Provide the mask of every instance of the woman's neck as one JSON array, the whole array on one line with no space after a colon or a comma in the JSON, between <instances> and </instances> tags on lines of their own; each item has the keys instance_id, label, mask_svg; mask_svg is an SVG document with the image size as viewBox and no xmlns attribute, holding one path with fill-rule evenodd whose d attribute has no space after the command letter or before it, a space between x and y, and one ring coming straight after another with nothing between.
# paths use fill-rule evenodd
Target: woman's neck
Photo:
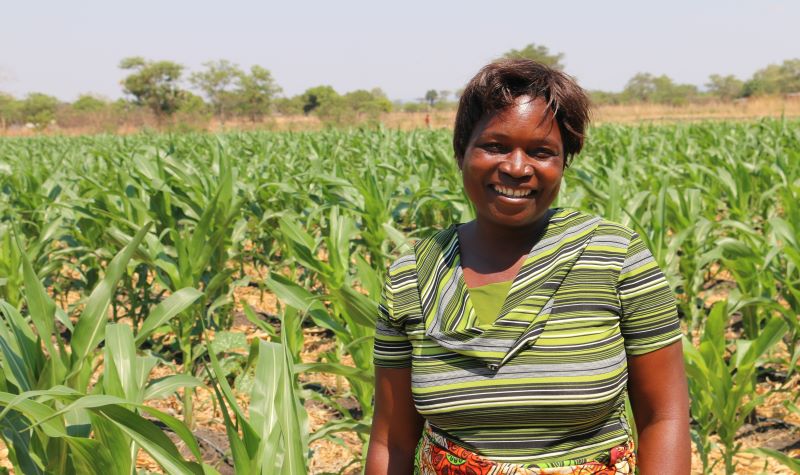
<instances>
[{"instance_id":1,"label":"woman's neck","mask_svg":"<svg viewBox=\"0 0 800 475\"><path fill-rule=\"evenodd\" d=\"M479 218L463 225L458 228L458 234L462 263L480 273L493 273L513 266L526 256L541 237L548 221L549 213L530 225L521 227L504 227L491 223L487 223Z\"/></svg>"}]
</instances>

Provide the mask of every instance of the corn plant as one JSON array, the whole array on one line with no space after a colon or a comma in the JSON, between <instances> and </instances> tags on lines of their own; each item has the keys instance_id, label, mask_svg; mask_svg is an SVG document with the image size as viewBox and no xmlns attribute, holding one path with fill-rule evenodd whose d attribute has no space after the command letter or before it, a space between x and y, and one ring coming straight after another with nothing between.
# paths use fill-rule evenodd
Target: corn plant
<instances>
[{"instance_id":1,"label":"corn plant","mask_svg":"<svg viewBox=\"0 0 800 475\"><path fill-rule=\"evenodd\" d=\"M688 340L684 340L684 353L689 381L692 415L697 425L693 432L693 437L702 461L704 473L710 473L714 465L710 463L708 456L711 448L710 435L716 433L720 438L726 474L734 474L736 466L733 456L741 449L741 444L736 442L736 433L756 407L764 401L765 395L756 393L755 381L757 364L780 340L787 330L787 324L779 317L772 317L754 340L737 339L734 348L730 350L725 334L729 310L726 301L720 301L713 306L705 327L699 348L695 348Z\"/></svg>"},{"instance_id":2,"label":"corn plant","mask_svg":"<svg viewBox=\"0 0 800 475\"><path fill-rule=\"evenodd\" d=\"M350 276L351 244L356 230L352 219L340 215L338 209L333 207L329 215L327 235L322 240L328 253L328 263L314 259L317 251L315 240L296 225L288 221L282 223L292 256L307 269L313 270L315 276L323 286L325 294L315 294L276 273L271 275L267 285L285 304L309 315L319 325L332 331L335 335L340 353L347 353L353 358L354 368L340 363L338 355L328 355L333 361L296 365L299 371L335 374L348 380L351 393L359 404L363 415L350 420L361 423L352 425L365 442L372 416L372 399L374 392L372 353L372 341L374 333L374 320L380 289L380 277L362 257L354 258L358 271L358 281L366 295L354 289L356 281ZM329 302L331 311L325 308L323 301Z\"/></svg>"},{"instance_id":3,"label":"corn plant","mask_svg":"<svg viewBox=\"0 0 800 475\"><path fill-rule=\"evenodd\" d=\"M150 264L156 282L173 292L183 288L201 288L203 292L198 302L169 323L172 332L176 335L184 374L192 374L198 354L197 347L201 340L200 322L204 321L207 326L226 327L230 324L225 309L231 305L232 277L235 269L226 266L229 261L236 258L237 240L234 232L245 223L238 221L242 200L235 196L235 172L231 167L231 157L219 152L214 163L221 174L216 182L205 175L186 173L186 164L172 157L156 154L155 161L139 156L137 161L139 185L149 199L149 214L156 218L156 235L147 236L142 249L143 259ZM189 426L193 425L192 391L186 390L183 397L184 418ZM123 244L131 238L118 228L111 228L110 235ZM121 224L129 224L128 218L119 220ZM147 275L141 275L138 281L143 282ZM144 295L149 295L150 290L145 288Z\"/></svg>"},{"instance_id":4,"label":"corn plant","mask_svg":"<svg viewBox=\"0 0 800 475\"><path fill-rule=\"evenodd\" d=\"M222 413L236 473L259 474L283 474L292 475L305 473L309 439L305 411L298 396L292 360L284 345L260 341L254 348L258 354L250 356L256 360L254 384L250 396L249 412L241 407L225 377L219 361L214 351L209 352L211 366L209 373Z\"/></svg>"},{"instance_id":5,"label":"corn plant","mask_svg":"<svg viewBox=\"0 0 800 475\"><path fill-rule=\"evenodd\" d=\"M0 436L8 447L12 463L23 473L99 473L112 466L118 469L115 473L132 473L138 446L148 451L157 461L179 473L203 473L200 464L186 462L179 454L173 443L152 423L141 417L131 406L147 412L187 438L189 434L177 420L143 405L145 399L164 396L180 387L191 387L199 382L173 377L147 385L147 376L155 363L154 358L137 356L130 327L106 323L106 312L123 269L150 227L146 225L109 265L106 275L93 292L77 321L69 344L55 328L55 304L47 293L21 248L28 314L27 318L8 302L0 301L0 364L2 368L0 382ZM177 294L157 306L143 327L153 328L181 311L199 297L199 293L189 290ZM100 382L93 387L94 394L85 394L98 362L98 345L105 340L104 372ZM196 447L192 437L184 441Z\"/></svg>"}]
</instances>

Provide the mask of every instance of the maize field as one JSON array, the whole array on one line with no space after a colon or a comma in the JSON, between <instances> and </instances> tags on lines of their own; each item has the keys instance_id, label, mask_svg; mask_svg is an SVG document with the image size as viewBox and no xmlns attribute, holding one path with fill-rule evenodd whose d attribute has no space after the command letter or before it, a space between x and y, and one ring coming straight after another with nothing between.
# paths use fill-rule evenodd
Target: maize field
<instances>
[{"instance_id":1,"label":"maize field","mask_svg":"<svg viewBox=\"0 0 800 475\"><path fill-rule=\"evenodd\" d=\"M0 139L0 473L32 474L145 473L194 474L253 474L358 473L363 465L373 409L373 327L386 267L415 240L449 224L474 218L451 149L451 131L367 128L299 133L155 134ZM684 332L684 354L690 389L695 473L800 473L800 377L800 122L780 118L749 122L709 122L635 126L603 125L591 129L585 150L566 171L557 206L579 208L632 227L645 239L675 291ZM341 451L333 467L319 462L324 447ZM765 442L750 435L779 434Z\"/></svg>"}]
</instances>

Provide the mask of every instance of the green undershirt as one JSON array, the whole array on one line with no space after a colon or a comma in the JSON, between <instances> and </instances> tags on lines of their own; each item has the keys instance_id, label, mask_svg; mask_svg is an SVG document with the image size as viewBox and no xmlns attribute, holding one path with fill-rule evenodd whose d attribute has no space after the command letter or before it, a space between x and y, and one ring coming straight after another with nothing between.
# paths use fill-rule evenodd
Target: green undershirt
<instances>
[{"instance_id":1,"label":"green undershirt","mask_svg":"<svg viewBox=\"0 0 800 475\"><path fill-rule=\"evenodd\" d=\"M509 292L513 281L503 281L484 285L468 289L470 299L472 303L476 316L476 323L480 326L491 326L497 318Z\"/></svg>"}]
</instances>

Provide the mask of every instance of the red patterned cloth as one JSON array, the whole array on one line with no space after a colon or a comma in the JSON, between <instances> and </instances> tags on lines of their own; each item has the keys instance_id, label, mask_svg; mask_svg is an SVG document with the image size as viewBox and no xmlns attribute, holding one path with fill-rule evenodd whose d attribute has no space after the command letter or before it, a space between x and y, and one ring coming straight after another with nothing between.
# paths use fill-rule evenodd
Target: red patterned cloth
<instances>
[{"instance_id":1,"label":"red patterned cloth","mask_svg":"<svg viewBox=\"0 0 800 475\"><path fill-rule=\"evenodd\" d=\"M424 433L417 449L415 464L415 474L422 475L603 475L634 474L636 459L633 440L612 448L607 457L608 461L591 461L576 465L562 466L540 466L495 462L470 451L435 433L426 424Z\"/></svg>"}]
</instances>

